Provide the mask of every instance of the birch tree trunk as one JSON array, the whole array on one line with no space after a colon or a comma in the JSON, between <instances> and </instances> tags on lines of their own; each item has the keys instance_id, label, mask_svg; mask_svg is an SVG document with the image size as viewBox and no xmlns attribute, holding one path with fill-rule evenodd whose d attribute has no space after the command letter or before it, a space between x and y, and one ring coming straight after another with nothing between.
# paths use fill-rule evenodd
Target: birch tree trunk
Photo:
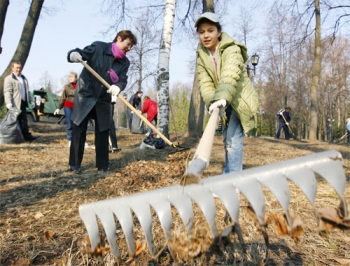
<instances>
[{"instance_id":1,"label":"birch tree trunk","mask_svg":"<svg viewBox=\"0 0 350 266\"><path fill-rule=\"evenodd\" d=\"M320 56L321 52L321 26L320 9L320 5L319 0L314 0L315 8L316 27L315 32L315 40L314 59L312 69L312 82L310 90L310 117L309 140L312 141L316 141L317 139L318 112L318 106L317 95L319 87L320 74L321 68L321 60Z\"/></svg>"},{"instance_id":2,"label":"birch tree trunk","mask_svg":"<svg viewBox=\"0 0 350 266\"><path fill-rule=\"evenodd\" d=\"M158 105L158 128L162 134L169 138L169 68L170 52L174 21L175 13L175 8L176 0L166 0L166 6L164 16L164 22L159 54L158 69L157 73L158 75L157 99Z\"/></svg>"},{"instance_id":3,"label":"birch tree trunk","mask_svg":"<svg viewBox=\"0 0 350 266\"><path fill-rule=\"evenodd\" d=\"M44 0L33 0L31 4L29 12L26 20L24 26L19 43L16 50L12 60L17 60L21 62L23 67L24 66L29 54L35 31L40 15ZM11 62L10 62L4 72L0 78L0 107L4 103L3 92L3 85L5 77L11 73Z\"/></svg>"}]
</instances>

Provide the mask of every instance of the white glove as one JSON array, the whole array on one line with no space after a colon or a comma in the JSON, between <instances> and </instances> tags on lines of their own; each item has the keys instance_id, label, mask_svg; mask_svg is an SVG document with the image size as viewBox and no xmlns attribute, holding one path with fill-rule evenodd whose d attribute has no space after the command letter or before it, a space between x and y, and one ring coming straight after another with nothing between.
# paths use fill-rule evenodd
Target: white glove
<instances>
[{"instance_id":1,"label":"white glove","mask_svg":"<svg viewBox=\"0 0 350 266\"><path fill-rule=\"evenodd\" d=\"M109 90L107 91L113 96L117 97L120 92L120 88L116 85L111 85Z\"/></svg>"},{"instance_id":2,"label":"white glove","mask_svg":"<svg viewBox=\"0 0 350 266\"><path fill-rule=\"evenodd\" d=\"M278 114L282 116L283 114L283 112L281 112Z\"/></svg>"},{"instance_id":3,"label":"white glove","mask_svg":"<svg viewBox=\"0 0 350 266\"><path fill-rule=\"evenodd\" d=\"M222 115L225 107L226 107L226 103L227 103L225 99L221 99L217 101L216 101L210 105L209 110L209 114L213 114L212 113L215 108L220 108L220 115Z\"/></svg>"},{"instance_id":4,"label":"white glove","mask_svg":"<svg viewBox=\"0 0 350 266\"><path fill-rule=\"evenodd\" d=\"M70 61L73 62L79 62L83 61L82 58L82 57L79 52L73 52L71 53L70 54Z\"/></svg>"},{"instance_id":5,"label":"white glove","mask_svg":"<svg viewBox=\"0 0 350 266\"><path fill-rule=\"evenodd\" d=\"M12 107L12 104L6 104L6 108L8 109L12 109L13 105Z\"/></svg>"},{"instance_id":6,"label":"white glove","mask_svg":"<svg viewBox=\"0 0 350 266\"><path fill-rule=\"evenodd\" d=\"M53 114L56 115L59 113L60 109L56 109Z\"/></svg>"},{"instance_id":7,"label":"white glove","mask_svg":"<svg viewBox=\"0 0 350 266\"><path fill-rule=\"evenodd\" d=\"M288 122L285 123L288 127L289 123Z\"/></svg>"}]
</instances>

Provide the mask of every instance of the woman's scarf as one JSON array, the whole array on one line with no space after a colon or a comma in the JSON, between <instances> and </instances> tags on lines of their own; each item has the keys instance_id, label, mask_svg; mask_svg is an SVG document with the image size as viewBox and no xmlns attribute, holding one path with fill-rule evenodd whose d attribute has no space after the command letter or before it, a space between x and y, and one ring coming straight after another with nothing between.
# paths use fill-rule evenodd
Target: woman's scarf
<instances>
[{"instance_id":1,"label":"woman's scarf","mask_svg":"<svg viewBox=\"0 0 350 266\"><path fill-rule=\"evenodd\" d=\"M114 41L112 44L112 53L114 57L115 60L117 60L125 57L126 55L118 46ZM119 81L119 77L116 72L112 69L111 68L109 72L112 83L117 83Z\"/></svg>"},{"instance_id":2,"label":"woman's scarf","mask_svg":"<svg viewBox=\"0 0 350 266\"><path fill-rule=\"evenodd\" d=\"M114 41L112 44L112 53L114 57L115 60L120 59L125 57L126 55L118 46Z\"/></svg>"}]
</instances>

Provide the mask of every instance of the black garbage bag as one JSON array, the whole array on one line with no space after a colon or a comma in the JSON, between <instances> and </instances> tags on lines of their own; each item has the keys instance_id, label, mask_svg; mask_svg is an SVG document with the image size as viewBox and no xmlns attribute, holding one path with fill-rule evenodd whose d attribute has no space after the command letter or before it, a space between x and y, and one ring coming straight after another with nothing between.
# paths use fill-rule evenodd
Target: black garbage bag
<instances>
[{"instance_id":1,"label":"black garbage bag","mask_svg":"<svg viewBox=\"0 0 350 266\"><path fill-rule=\"evenodd\" d=\"M17 109L10 109L7 113L3 119L0 124L0 144L4 144L19 143L22 141L22 135L21 131L17 118L21 111Z\"/></svg>"},{"instance_id":2,"label":"black garbage bag","mask_svg":"<svg viewBox=\"0 0 350 266\"><path fill-rule=\"evenodd\" d=\"M159 138L154 138L152 133L149 136L144 139L140 146L140 149L161 149L165 148L165 143L163 139Z\"/></svg>"},{"instance_id":3,"label":"black garbage bag","mask_svg":"<svg viewBox=\"0 0 350 266\"><path fill-rule=\"evenodd\" d=\"M136 115L134 114L132 114L132 119L131 130L130 128L131 133L138 134L143 134L145 133L145 129L143 121Z\"/></svg>"}]
</instances>

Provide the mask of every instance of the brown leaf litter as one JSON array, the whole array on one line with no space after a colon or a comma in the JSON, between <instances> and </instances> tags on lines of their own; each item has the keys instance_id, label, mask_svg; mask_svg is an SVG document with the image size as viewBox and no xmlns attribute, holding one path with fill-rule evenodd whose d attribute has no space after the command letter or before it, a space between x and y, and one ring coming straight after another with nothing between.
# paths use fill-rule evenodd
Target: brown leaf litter
<instances>
[{"instance_id":1,"label":"brown leaf litter","mask_svg":"<svg viewBox=\"0 0 350 266\"><path fill-rule=\"evenodd\" d=\"M0 224L1 252L0 265L53 265L57 261L61 261L58 265L101 265L106 264L111 255L108 243L102 238L97 248L93 251L85 239L86 229L78 214L78 208L80 204L121 196L173 185L180 183L193 152L189 151L168 154L172 149L140 151L138 148L143 136L131 134L126 130L117 130L118 144L122 149L120 153L110 154L110 173L104 176L98 175L95 169L95 151L87 149L84 155L82 176L67 171L69 150L66 146L65 127L48 127L38 126L33 128L34 134L42 136L39 142L14 145L0 145L0 149L2 156L0 166L0 194L0 204L1 218ZM176 264L176 261L191 262L195 265L316 265L347 265L350 258L350 249L349 245L350 231L342 228L348 225L348 217L342 216L343 212L339 207L339 198L325 181L318 179L318 186L315 204L320 213L320 220L331 225L332 231L328 231L328 239L320 237L317 223L312 206L295 186L291 186L291 208L297 215L293 220L292 228L288 228L283 212L275 198L266 194L266 217L270 219L268 232L270 244L268 261L261 257L261 250L265 245L261 238L261 232L256 222L251 220L246 208L240 208L239 221L247 250L247 257L243 258L240 253L240 247L234 234L229 235L229 240L233 243L232 248L226 247L221 255L210 252L213 241L210 229L198 208L194 208L194 225L192 233L188 236L177 212L172 210L173 217L172 234L168 244L174 255L174 260L165 248L153 264L161 266ZM271 138L244 138L244 169L303 156L329 149L339 150L344 158L344 169L349 180L350 172L350 152L348 146L320 142L314 143L291 141L276 141ZM152 259L147 249L146 241L139 224L135 224L134 231L137 255L131 262L132 265L148 265ZM210 165L201 178L221 174L224 159L222 137L216 136ZM118 245L121 255L121 266L130 259L123 232L116 220ZM167 243L157 220L152 226L156 249L160 252ZM219 232L229 225L225 222L226 210L219 200L215 200L217 208L216 226ZM88 132L88 144L93 143L93 132ZM346 183L345 196L350 197L349 182ZM242 204L246 199L241 194L239 198ZM292 239L300 239L297 243ZM85 254L90 254L88 260ZM202 260L208 255L208 260Z\"/></svg>"}]
</instances>

